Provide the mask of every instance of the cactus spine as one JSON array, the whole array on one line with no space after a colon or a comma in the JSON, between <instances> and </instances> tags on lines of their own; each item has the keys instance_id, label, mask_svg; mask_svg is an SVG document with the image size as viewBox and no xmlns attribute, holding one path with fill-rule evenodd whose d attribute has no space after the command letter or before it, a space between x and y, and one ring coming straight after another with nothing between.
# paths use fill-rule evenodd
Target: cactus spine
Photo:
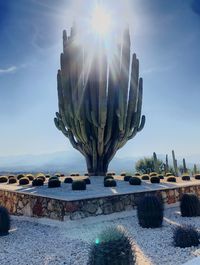
<instances>
[{"instance_id":1,"label":"cactus spine","mask_svg":"<svg viewBox=\"0 0 200 265\"><path fill-rule=\"evenodd\" d=\"M102 44L98 44L96 48L95 53L89 65L88 64L89 57L87 51L83 47L78 44L74 44L77 36L77 31L74 26L71 31L71 35L68 37L66 31L63 32L63 52L61 55L61 68L58 72L57 77L57 83L59 110L54 121L56 126L69 140L73 147L83 154L86 160L89 175L105 175L109 164L119 148L124 146L126 142L134 137L137 133L143 129L145 122L145 116L141 115L142 104L143 84L142 78L139 78L139 61L134 53L130 64L130 38L129 31L126 29L123 35L123 40L113 64L115 69L111 69L108 64L107 57L105 50ZM130 77L130 87L129 84L129 75Z\"/></svg>"},{"instance_id":2,"label":"cactus spine","mask_svg":"<svg viewBox=\"0 0 200 265\"><path fill-rule=\"evenodd\" d=\"M175 176L178 176L178 168L177 161L175 157L175 153L173 149L172 151L173 164L174 168Z\"/></svg>"}]
</instances>

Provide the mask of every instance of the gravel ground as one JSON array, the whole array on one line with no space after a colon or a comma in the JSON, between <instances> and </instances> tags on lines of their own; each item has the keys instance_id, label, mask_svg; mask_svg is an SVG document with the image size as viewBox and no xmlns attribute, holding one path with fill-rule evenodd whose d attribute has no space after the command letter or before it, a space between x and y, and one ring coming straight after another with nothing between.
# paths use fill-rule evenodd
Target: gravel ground
<instances>
[{"instance_id":1,"label":"gravel ground","mask_svg":"<svg viewBox=\"0 0 200 265\"><path fill-rule=\"evenodd\" d=\"M23 217L12 217L12 225L10 233L8 236L0 238L0 265L16 264L23 265L60 265L64 264L71 265L87 265L88 252L89 248L89 243L94 240L97 234L103 229L108 226L115 225L121 225L127 229L134 241L134 247L136 252L137 262L138 265L167 265L182 264L200 255L200 248L194 247L182 249L178 248L174 248L172 242L173 228L180 224L191 224L200 230L200 217L186 218L181 217L178 207L174 208L165 209L165 218L162 228L152 229L144 229L139 226L137 222L136 211L131 211L111 214L106 216L90 217L82 220L62 222L44 219L40 219Z\"/></svg>"}]
</instances>

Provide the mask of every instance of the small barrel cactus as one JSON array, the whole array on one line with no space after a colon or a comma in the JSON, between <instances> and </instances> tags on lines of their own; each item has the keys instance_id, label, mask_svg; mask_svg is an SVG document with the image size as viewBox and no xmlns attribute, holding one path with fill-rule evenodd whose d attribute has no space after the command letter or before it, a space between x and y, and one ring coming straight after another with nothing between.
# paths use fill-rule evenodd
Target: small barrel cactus
<instances>
[{"instance_id":1,"label":"small barrel cactus","mask_svg":"<svg viewBox=\"0 0 200 265\"><path fill-rule=\"evenodd\" d=\"M74 180L70 177L66 177L64 180L64 183L72 183L73 181Z\"/></svg>"},{"instance_id":2,"label":"small barrel cactus","mask_svg":"<svg viewBox=\"0 0 200 265\"><path fill-rule=\"evenodd\" d=\"M141 178L143 179L141 180L149 180L150 178L148 174L143 174Z\"/></svg>"},{"instance_id":3,"label":"small barrel cactus","mask_svg":"<svg viewBox=\"0 0 200 265\"><path fill-rule=\"evenodd\" d=\"M92 184L91 183L91 182L89 178L84 178L86 179L82 179L85 181L86 185Z\"/></svg>"},{"instance_id":4,"label":"small barrel cactus","mask_svg":"<svg viewBox=\"0 0 200 265\"><path fill-rule=\"evenodd\" d=\"M129 176L127 175L125 176L124 177L124 181L129 181L132 177L133 176Z\"/></svg>"},{"instance_id":5,"label":"small barrel cactus","mask_svg":"<svg viewBox=\"0 0 200 265\"><path fill-rule=\"evenodd\" d=\"M6 183L8 181L8 177L6 176L0 176L0 183Z\"/></svg>"},{"instance_id":6,"label":"small barrel cactus","mask_svg":"<svg viewBox=\"0 0 200 265\"><path fill-rule=\"evenodd\" d=\"M157 176L152 176L150 179L151 183L160 183L160 178Z\"/></svg>"},{"instance_id":7,"label":"small barrel cactus","mask_svg":"<svg viewBox=\"0 0 200 265\"><path fill-rule=\"evenodd\" d=\"M150 176L151 177L159 175L155 172L152 172L149 174Z\"/></svg>"},{"instance_id":8,"label":"small barrel cactus","mask_svg":"<svg viewBox=\"0 0 200 265\"><path fill-rule=\"evenodd\" d=\"M182 180L185 181L190 181L190 176L188 175L182 175Z\"/></svg>"},{"instance_id":9,"label":"small barrel cactus","mask_svg":"<svg viewBox=\"0 0 200 265\"><path fill-rule=\"evenodd\" d=\"M199 239L199 234L197 230L191 226L182 226L175 228L174 232L173 237L174 246L177 247L183 248L195 246L198 246L200 242Z\"/></svg>"},{"instance_id":10,"label":"small barrel cactus","mask_svg":"<svg viewBox=\"0 0 200 265\"><path fill-rule=\"evenodd\" d=\"M116 187L117 186L117 182L113 179L106 179L104 182L104 187Z\"/></svg>"},{"instance_id":11,"label":"small barrel cactus","mask_svg":"<svg viewBox=\"0 0 200 265\"><path fill-rule=\"evenodd\" d=\"M32 181L32 186L43 186L44 184L44 183L43 179L39 178L37 178Z\"/></svg>"},{"instance_id":12,"label":"small barrel cactus","mask_svg":"<svg viewBox=\"0 0 200 265\"><path fill-rule=\"evenodd\" d=\"M31 174L26 175L26 177L31 181L35 180L34 179L34 176Z\"/></svg>"},{"instance_id":13,"label":"small barrel cactus","mask_svg":"<svg viewBox=\"0 0 200 265\"><path fill-rule=\"evenodd\" d=\"M28 185L29 183L29 179L25 177L21 178L19 180L19 185Z\"/></svg>"},{"instance_id":14,"label":"small barrel cactus","mask_svg":"<svg viewBox=\"0 0 200 265\"><path fill-rule=\"evenodd\" d=\"M10 217L8 212L6 208L1 206L0 207L0 236L3 236L8 234L9 233L10 225Z\"/></svg>"},{"instance_id":15,"label":"small barrel cactus","mask_svg":"<svg viewBox=\"0 0 200 265\"><path fill-rule=\"evenodd\" d=\"M184 217L191 217L200 216L200 202L198 198L195 194L188 194L186 193L182 196L180 205L181 215Z\"/></svg>"},{"instance_id":16,"label":"small barrel cactus","mask_svg":"<svg viewBox=\"0 0 200 265\"><path fill-rule=\"evenodd\" d=\"M86 190L86 182L83 180L75 180L74 182L73 180L72 186L72 190Z\"/></svg>"},{"instance_id":17,"label":"small barrel cactus","mask_svg":"<svg viewBox=\"0 0 200 265\"><path fill-rule=\"evenodd\" d=\"M175 176L171 176L167 178L167 182L176 182L176 177Z\"/></svg>"},{"instance_id":18,"label":"small barrel cactus","mask_svg":"<svg viewBox=\"0 0 200 265\"><path fill-rule=\"evenodd\" d=\"M89 261L88 265L134 265L135 263L135 257L133 252L132 247L133 244L131 239L127 234L123 227L119 226L117 227L110 227L104 230L97 238L94 243L91 244L90 249L89 257Z\"/></svg>"},{"instance_id":19,"label":"small barrel cactus","mask_svg":"<svg viewBox=\"0 0 200 265\"><path fill-rule=\"evenodd\" d=\"M195 176L194 174L194 178L198 180L200 180L200 174L196 174Z\"/></svg>"},{"instance_id":20,"label":"small barrel cactus","mask_svg":"<svg viewBox=\"0 0 200 265\"><path fill-rule=\"evenodd\" d=\"M137 177L131 177L129 181L129 184L132 185L141 185L141 179Z\"/></svg>"},{"instance_id":21,"label":"small barrel cactus","mask_svg":"<svg viewBox=\"0 0 200 265\"><path fill-rule=\"evenodd\" d=\"M8 184L12 184L17 183L17 179L14 177L8 179Z\"/></svg>"},{"instance_id":22,"label":"small barrel cactus","mask_svg":"<svg viewBox=\"0 0 200 265\"><path fill-rule=\"evenodd\" d=\"M17 179L20 180L20 179L25 177L25 175L23 174L19 174L18 176L17 174Z\"/></svg>"},{"instance_id":23,"label":"small barrel cactus","mask_svg":"<svg viewBox=\"0 0 200 265\"><path fill-rule=\"evenodd\" d=\"M146 196L140 199L139 203L138 201L137 211L137 215L139 223L140 226L144 228L154 228L162 226L163 218L163 211L164 211L163 207L163 203L161 199L154 195L149 195L151 196Z\"/></svg>"},{"instance_id":24,"label":"small barrel cactus","mask_svg":"<svg viewBox=\"0 0 200 265\"><path fill-rule=\"evenodd\" d=\"M61 181L58 179L50 179L48 182L48 188L56 188L61 186Z\"/></svg>"},{"instance_id":25,"label":"small barrel cactus","mask_svg":"<svg viewBox=\"0 0 200 265\"><path fill-rule=\"evenodd\" d=\"M135 172L134 175L136 176L140 176L142 175L138 172Z\"/></svg>"},{"instance_id":26,"label":"small barrel cactus","mask_svg":"<svg viewBox=\"0 0 200 265\"><path fill-rule=\"evenodd\" d=\"M104 176L104 181L106 181L108 179L114 179L114 177L112 176L106 176L105 178Z\"/></svg>"},{"instance_id":27,"label":"small barrel cactus","mask_svg":"<svg viewBox=\"0 0 200 265\"><path fill-rule=\"evenodd\" d=\"M165 175L166 177L173 176L173 175L171 172L167 172Z\"/></svg>"}]
</instances>

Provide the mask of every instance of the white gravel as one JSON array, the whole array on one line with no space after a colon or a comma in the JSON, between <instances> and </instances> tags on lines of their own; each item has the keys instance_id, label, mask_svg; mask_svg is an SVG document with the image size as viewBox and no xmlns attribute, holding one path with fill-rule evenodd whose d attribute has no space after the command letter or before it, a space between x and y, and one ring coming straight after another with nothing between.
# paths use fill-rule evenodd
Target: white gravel
<instances>
[{"instance_id":1,"label":"white gravel","mask_svg":"<svg viewBox=\"0 0 200 265\"><path fill-rule=\"evenodd\" d=\"M200 230L200 217L186 218L181 217L179 211L178 207L174 208L165 209L165 219L162 228L152 229L143 229L138 224L136 215L136 211L132 211L117 213L105 216L90 217L83 220L62 222L45 219L41 219L22 217L12 217L12 227L9 235L5 237L0 237L0 265L12 264L27 265L60 265L64 264L71 265L87 265L88 251L90 242L95 239L96 235L107 226L116 225L122 225L128 230L135 243L134 246L136 253L138 265L148 265L153 264L158 265L163 264L170 265L174 264L179 265L191 260L195 257L200 255L200 248L194 247L182 249L173 247L172 241L173 229L176 225L183 224L191 224Z\"/></svg>"}]
</instances>

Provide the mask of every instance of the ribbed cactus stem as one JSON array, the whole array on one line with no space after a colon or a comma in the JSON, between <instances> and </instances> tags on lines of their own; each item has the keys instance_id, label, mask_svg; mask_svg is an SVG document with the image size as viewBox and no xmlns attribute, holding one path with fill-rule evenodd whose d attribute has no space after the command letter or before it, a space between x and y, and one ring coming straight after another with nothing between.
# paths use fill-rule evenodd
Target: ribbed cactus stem
<instances>
[{"instance_id":1,"label":"ribbed cactus stem","mask_svg":"<svg viewBox=\"0 0 200 265\"><path fill-rule=\"evenodd\" d=\"M178 176L178 168L177 161L175 157L175 153L173 149L172 151L173 164L174 168L175 176Z\"/></svg>"},{"instance_id":2,"label":"ribbed cactus stem","mask_svg":"<svg viewBox=\"0 0 200 265\"><path fill-rule=\"evenodd\" d=\"M165 168L165 171L168 172L169 172L169 166L168 159L168 155L166 154Z\"/></svg>"},{"instance_id":3,"label":"ribbed cactus stem","mask_svg":"<svg viewBox=\"0 0 200 265\"><path fill-rule=\"evenodd\" d=\"M198 173L197 165L195 164L194 163L193 172L194 175Z\"/></svg>"},{"instance_id":4,"label":"ribbed cactus stem","mask_svg":"<svg viewBox=\"0 0 200 265\"><path fill-rule=\"evenodd\" d=\"M73 26L69 37L66 31L63 32L63 52L60 58L61 69L58 71L57 78L58 102L59 112L56 113L55 124L58 129L68 138L73 147L83 154L86 160L89 175L105 175L110 162L118 150L125 145L128 140L133 138L137 133L142 130L145 124L145 116L141 116L142 106L143 80L139 76L139 61L134 53L131 60L129 29L124 31L122 43L119 45L117 54L112 63L108 64L108 58L103 43L98 42L95 48L95 53L92 58L89 51L76 41L78 34L77 27Z\"/></svg>"}]
</instances>

